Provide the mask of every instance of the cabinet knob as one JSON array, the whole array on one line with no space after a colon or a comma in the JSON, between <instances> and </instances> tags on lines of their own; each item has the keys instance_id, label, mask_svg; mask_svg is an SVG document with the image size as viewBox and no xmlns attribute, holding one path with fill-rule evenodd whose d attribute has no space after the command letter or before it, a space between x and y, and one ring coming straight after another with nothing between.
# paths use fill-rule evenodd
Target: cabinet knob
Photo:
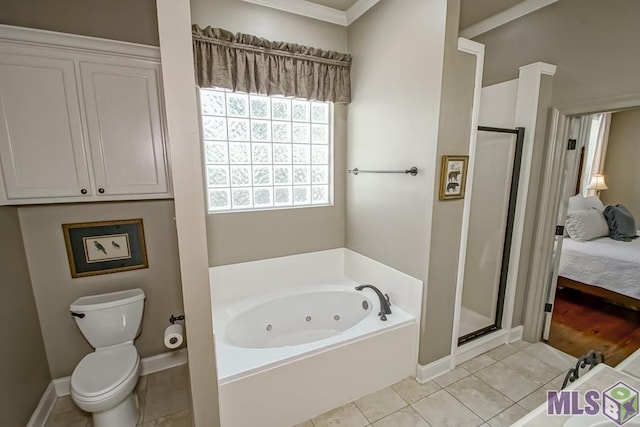
<instances>
[{"instance_id":1,"label":"cabinet knob","mask_svg":"<svg viewBox=\"0 0 640 427\"><path fill-rule=\"evenodd\" d=\"M101 195L102 194L105 192L105 189L103 188L99 188L98 191Z\"/></svg>"},{"instance_id":2,"label":"cabinet knob","mask_svg":"<svg viewBox=\"0 0 640 427\"><path fill-rule=\"evenodd\" d=\"M87 189L83 188L81 190L81 194L87 194Z\"/></svg>"}]
</instances>

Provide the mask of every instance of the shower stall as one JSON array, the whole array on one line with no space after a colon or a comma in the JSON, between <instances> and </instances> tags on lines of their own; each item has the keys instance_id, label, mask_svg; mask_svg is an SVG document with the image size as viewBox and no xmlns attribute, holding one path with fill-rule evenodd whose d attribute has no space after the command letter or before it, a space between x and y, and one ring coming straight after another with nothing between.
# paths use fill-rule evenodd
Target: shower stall
<instances>
[{"instance_id":1,"label":"shower stall","mask_svg":"<svg viewBox=\"0 0 640 427\"><path fill-rule=\"evenodd\" d=\"M473 175L469 178L473 180L464 271L464 281L458 338L459 345L497 330L501 329L513 231L525 129L521 127L515 129L479 126L476 144Z\"/></svg>"}]
</instances>

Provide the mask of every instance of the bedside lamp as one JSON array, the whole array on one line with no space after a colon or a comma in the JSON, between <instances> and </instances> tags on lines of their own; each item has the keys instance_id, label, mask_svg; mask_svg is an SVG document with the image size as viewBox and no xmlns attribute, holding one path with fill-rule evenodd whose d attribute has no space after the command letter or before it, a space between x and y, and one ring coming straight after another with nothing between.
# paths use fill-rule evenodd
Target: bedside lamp
<instances>
[{"instance_id":1,"label":"bedside lamp","mask_svg":"<svg viewBox=\"0 0 640 427\"><path fill-rule=\"evenodd\" d=\"M595 190L597 195L599 196L599 192L602 190L606 190L609 188L606 184L605 179L603 174L595 174L592 178L587 188L589 190Z\"/></svg>"}]
</instances>

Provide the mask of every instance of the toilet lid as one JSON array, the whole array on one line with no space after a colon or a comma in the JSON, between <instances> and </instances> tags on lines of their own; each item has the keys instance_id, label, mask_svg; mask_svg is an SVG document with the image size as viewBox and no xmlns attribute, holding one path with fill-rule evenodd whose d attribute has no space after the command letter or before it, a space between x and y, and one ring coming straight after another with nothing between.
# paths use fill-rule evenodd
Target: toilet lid
<instances>
[{"instance_id":1,"label":"toilet lid","mask_svg":"<svg viewBox=\"0 0 640 427\"><path fill-rule=\"evenodd\" d=\"M77 394L86 397L92 397L101 395L109 392L126 380L133 372L137 365L139 357L136 348L132 345L126 345L107 349L99 350L89 354L83 358L74 371L71 378L71 388Z\"/></svg>"}]
</instances>

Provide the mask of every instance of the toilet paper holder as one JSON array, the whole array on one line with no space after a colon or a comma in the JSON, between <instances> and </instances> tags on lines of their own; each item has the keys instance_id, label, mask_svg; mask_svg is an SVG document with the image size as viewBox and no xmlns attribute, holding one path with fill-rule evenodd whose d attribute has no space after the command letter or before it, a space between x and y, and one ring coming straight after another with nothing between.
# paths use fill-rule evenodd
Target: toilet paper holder
<instances>
[{"instance_id":1,"label":"toilet paper holder","mask_svg":"<svg viewBox=\"0 0 640 427\"><path fill-rule=\"evenodd\" d=\"M172 313L169 320L171 324L175 324L176 321L183 320L185 319L185 315L174 316Z\"/></svg>"}]
</instances>

